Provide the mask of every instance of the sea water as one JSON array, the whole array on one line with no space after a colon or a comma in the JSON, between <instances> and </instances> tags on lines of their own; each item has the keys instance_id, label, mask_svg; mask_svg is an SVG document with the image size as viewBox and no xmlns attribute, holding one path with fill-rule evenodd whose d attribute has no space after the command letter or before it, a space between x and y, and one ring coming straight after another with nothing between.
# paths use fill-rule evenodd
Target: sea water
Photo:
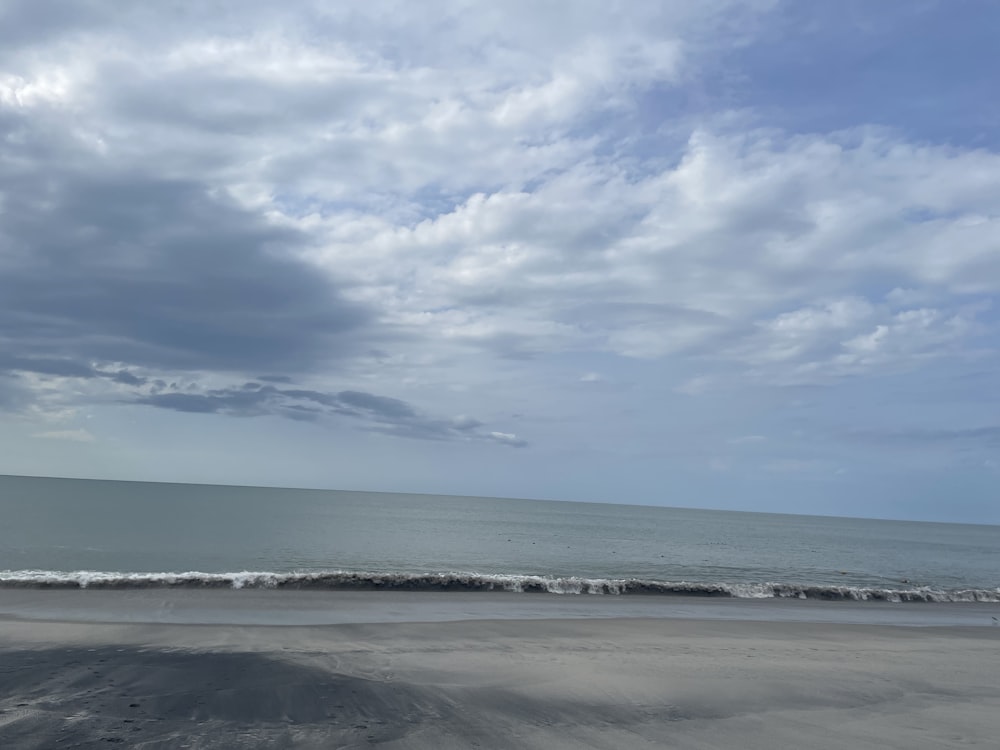
<instances>
[{"instance_id":1,"label":"sea water","mask_svg":"<svg viewBox=\"0 0 1000 750\"><path fill-rule=\"evenodd\" d=\"M1000 601L1000 527L515 499L15 477L0 478L0 585L10 587L268 587L332 589L501 590L566 594L684 594L754 598L782 597L896 601Z\"/></svg>"}]
</instances>

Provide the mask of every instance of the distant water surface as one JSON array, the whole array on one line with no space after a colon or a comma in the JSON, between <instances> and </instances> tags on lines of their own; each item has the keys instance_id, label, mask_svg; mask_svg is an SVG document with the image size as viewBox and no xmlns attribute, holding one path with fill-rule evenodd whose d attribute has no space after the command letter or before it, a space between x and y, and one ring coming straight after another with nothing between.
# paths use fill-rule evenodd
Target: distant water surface
<instances>
[{"instance_id":1,"label":"distant water surface","mask_svg":"<svg viewBox=\"0 0 1000 750\"><path fill-rule=\"evenodd\" d=\"M748 597L793 596L813 598L942 601L1000 601L1000 527L509 499L13 477L0 477L0 586L285 586L321 588L503 589L565 593L686 593Z\"/></svg>"}]
</instances>

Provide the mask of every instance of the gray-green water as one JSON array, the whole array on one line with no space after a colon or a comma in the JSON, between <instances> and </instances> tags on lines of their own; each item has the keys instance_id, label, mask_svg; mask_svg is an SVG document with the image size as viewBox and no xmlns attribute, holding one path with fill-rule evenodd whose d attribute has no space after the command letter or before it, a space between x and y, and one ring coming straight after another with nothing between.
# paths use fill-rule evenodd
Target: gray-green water
<instances>
[{"instance_id":1,"label":"gray-green water","mask_svg":"<svg viewBox=\"0 0 1000 750\"><path fill-rule=\"evenodd\" d=\"M1000 601L1000 527L888 521L506 499L191 485L0 477L0 582L4 585L89 585L94 586L203 585L457 589L500 588L578 593L705 593L753 597L776 596Z\"/></svg>"}]
</instances>

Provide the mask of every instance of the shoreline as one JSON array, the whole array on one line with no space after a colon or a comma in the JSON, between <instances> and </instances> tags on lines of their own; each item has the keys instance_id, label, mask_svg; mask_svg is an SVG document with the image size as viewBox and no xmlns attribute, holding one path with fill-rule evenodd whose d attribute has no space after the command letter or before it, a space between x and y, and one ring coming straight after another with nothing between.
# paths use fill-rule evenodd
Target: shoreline
<instances>
[{"instance_id":1,"label":"shoreline","mask_svg":"<svg viewBox=\"0 0 1000 750\"><path fill-rule=\"evenodd\" d=\"M498 592L318 591L278 589L196 589L174 588L109 589L0 589L0 619L62 622L290 626L316 626L371 623L444 622L488 620L612 619L643 618L677 620L772 622L793 622L920 627L995 627L1000 621L1000 604L805 600L773 598L749 599L686 596L557 594Z\"/></svg>"},{"instance_id":2,"label":"shoreline","mask_svg":"<svg viewBox=\"0 0 1000 750\"><path fill-rule=\"evenodd\" d=\"M312 748L374 746L386 748L625 748L808 747L820 750L873 746L917 750L994 741L1000 692L993 665L1000 663L1000 627L906 627L878 624L711 619L602 617L290 625L67 621L16 619L0 618L0 745L7 750L39 750L56 747L217 748L240 746Z\"/></svg>"}]
</instances>

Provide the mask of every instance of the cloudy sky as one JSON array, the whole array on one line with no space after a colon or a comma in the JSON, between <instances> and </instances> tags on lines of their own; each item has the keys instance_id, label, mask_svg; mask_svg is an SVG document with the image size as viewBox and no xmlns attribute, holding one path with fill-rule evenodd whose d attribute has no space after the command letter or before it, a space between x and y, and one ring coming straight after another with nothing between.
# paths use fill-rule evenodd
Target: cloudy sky
<instances>
[{"instance_id":1,"label":"cloudy sky","mask_svg":"<svg viewBox=\"0 0 1000 750\"><path fill-rule=\"evenodd\" d=\"M0 473L475 494L1000 523L1000 314L1000 102L994 45L1000 6L986 1L690 2L205 2L141 3L0 0Z\"/></svg>"}]
</instances>

